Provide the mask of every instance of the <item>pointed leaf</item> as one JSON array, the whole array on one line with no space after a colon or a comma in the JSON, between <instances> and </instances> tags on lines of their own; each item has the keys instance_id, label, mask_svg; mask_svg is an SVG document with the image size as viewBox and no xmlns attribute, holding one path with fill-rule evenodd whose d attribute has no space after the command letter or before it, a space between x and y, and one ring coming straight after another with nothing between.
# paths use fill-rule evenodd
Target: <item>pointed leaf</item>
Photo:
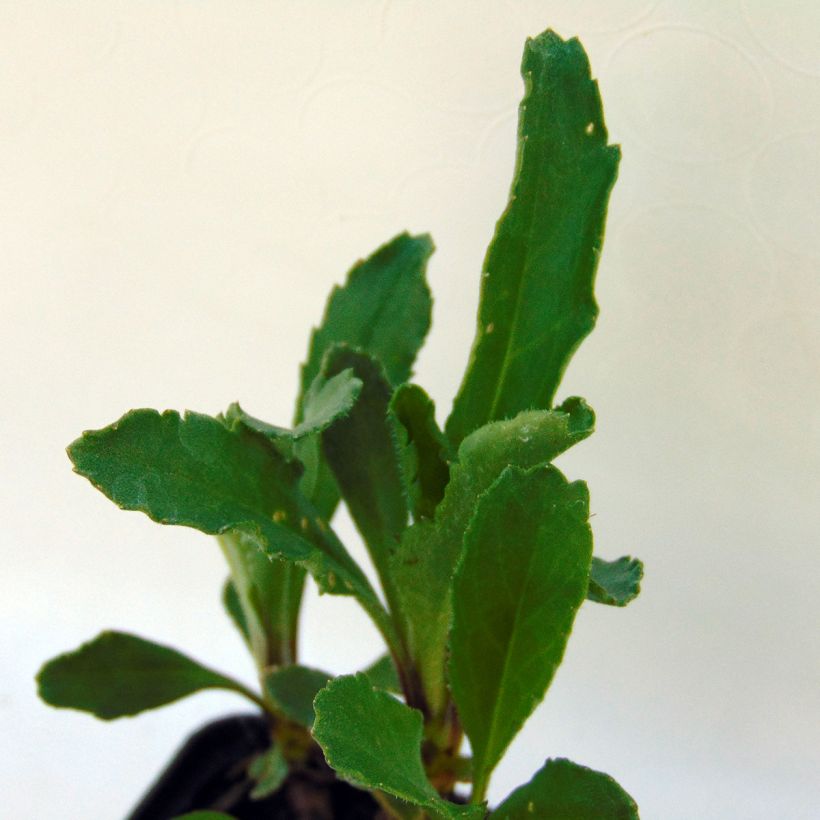
<instances>
[{"instance_id":1,"label":"pointed leaf","mask_svg":"<svg viewBox=\"0 0 820 820\"><path fill-rule=\"evenodd\" d=\"M134 715L146 710L165 705L202 690L212 688L227 689L243 695L258 703L258 699L242 685L198 663L173 649L122 632L106 631L74 651L59 656L44 664L37 677L40 698L53 706L89 712L104 720Z\"/></svg>"},{"instance_id":2,"label":"pointed leaf","mask_svg":"<svg viewBox=\"0 0 820 820\"><path fill-rule=\"evenodd\" d=\"M519 729L544 695L561 661L576 613L586 594L593 542L588 523L588 491L582 482L568 483L557 469L548 465L527 472L510 466L481 498L465 537L463 556L456 571L453 589L453 621L450 642L449 676L453 697L473 752L475 793L483 798L490 773Z\"/></svg>"},{"instance_id":3,"label":"pointed leaf","mask_svg":"<svg viewBox=\"0 0 820 820\"><path fill-rule=\"evenodd\" d=\"M310 729L314 721L313 701L317 693L327 685L332 678L330 674L317 669L296 665L291 665L272 670L265 675L265 689L273 705L287 717Z\"/></svg>"},{"instance_id":4,"label":"pointed leaf","mask_svg":"<svg viewBox=\"0 0 820 820\"><path fill-rule=\"evenodd\" d=\"M242 636L246 643L250 646L250 639L247 621L236 587L230 577L226 581L223 587L222 597L223 607Z\"/></svg>"},{"instance_id":5,"label":"pointed leaf","mask_svg":"<svg viewBox=\"0 0 820 820\"><path fill-rule=\"evenodd\" d=\"M401 686L395 664L392 658L389 654L384 654L363 671L375 688L398 694L402 692Z\"/></svg>"},{"instance_id":6,"label":"pointed leaf","mask_svg":"<svg viewBox=\"0 0 820 820\"><path fill-rule=\"evenodd\" d=\"M580 820L638 820L638 809L633 799L610 776L573 763L565 759L553 759L547 761L531 781L515 790L490 816L490 820Z\"/></svg>"},{"instance_id":7,"label":"pointed leaf","mask_svg":"<svg viewBox=\"0 0 820 820\"><path fill-rule=\"evenodd\" d=\"M432 401L422 388L416 385L406 384L399 387L392 396L389 410L396 422L398 443L403 456L404 480L407 487L414 519L432 518L436 507L441 500L449 477L449 463L452 459L448 440L439 429L435 419L435 408Z\"/></svg>"},{"instance_id":8,"label":"pointed leaf","mask_svg":"<svg viewBox=\"0 0 820 820\"><path fill-rule=\"evenodd\" d=\"M507 207L499 222L484 263L477 330L467 370L445 430L456 445L473 430L491 421L510 417L525 409L550 407L564 369L578 345L594 326L597 310L592 286L601 250L608 197L616 177L620 150L608 144L597 83L591 79L588 58L577 39L564 41L550 30L526 43L522 64L526 92L519 110L519 137L516 171Z\"/></svg>"},{"instance_id":9,"label":"pointed leaf","mask_svg":"<svg viewBox=\"0 0 820 820\"><path fill-rule=\"evenodd\" d=\"M640 584L643 577L643 565L641 561L628 556L624 556L614 561L610 562L594 557L591 565L589 589L586 597L592 601L613 606L623 607L637 597L640 591Z\"/></svg>"},{"instance_id":10,"label":"pointed leaf","mask_svg":"<svg viewBox=\"0 0 820 820\"><path fill-rule=\"evenodd\" d=\"M253 543L271 559L285 559L300 564L313 574L322 592L355 595L381 628L386 627L383 608L369 582L345 549L298 489L298 472L266 438L242 426L230 429L212 417L190 412L183 417L174 411L134 410L109 427L85 433L68 448L75 469L123 509L140 510L159 523L190 526L215 536L231 531L243 543Z\"/></svg>"},{"instance_id":11,"label":"pointed leaf","mask_svg":"<svg viewBox=\"0 0 820 820\"><path fill-rule=\"evenodd\" d=\"M447 636L452 616L450 588L455 567L461 553L464 534L475 510L480 495L488 489L508 465L530 468L550 461L575 443L589 436L594 428L594 413L581 399L569 399L555 411L525 411L511 420L491 423L471 434L462 444L442 501L437 508L434 521L418 521L406 531L393 561L395 578L403 601L402 610L408 620L410 650L420 669L429 705L434 714L440 714L446 703L445 664Z\"/></svg>"},{"instance_id":12,"label":"pointed leaf","mask_svg":"<svg viewBox=\"0 0 820 820\"><path fill-rule=\"evenodd\" d=\"M337 678L317 695L314 703L316 714L313 735L323 750L327 761L341 777L356 785L373 790L378 789L410 803L423 807L443 818L483 816L483 810L476 807L457 806L442 799L427 778L421 760L423 722L421 713L406 706L387 693L375 689L364 673Z\"/></svg>"},{"instance_id":13,"label":"pointed leaf","mask_svg":"<svg viewBox=\"0 0 820 820\"><path fill-rule=\"evenodd\" d=\"M394 431L388 418L388 410L392 389L379 363L365 354L345 347L334 347L327 353L322 372L328 377L350 368L363 384L360 397L350 414L323 432L322 441L324 457L330 466L353 519L364 540L391 607L395 599L390 574L389 557L395 550L408 519L408 507L402 480Z\"/></svg>"},{"instance_id":14,"label":"pointed leaf","mask_svg":"<svg viewBox=\"0 0 820 820\"><path fill-rule=\"evenodd\" d=\"M264 799L279 790L288 776L289 768L280 746L276 744L253 760L248 769L248 774L257 782L250 794L251 799L256 800Z\"/></svg>"},{"instance_id":15,"label":"pointed leaf","mask_svg":"<svg viewBox=\"0 0 820 820\"><path fill-rule=\"evenodd\" d=\"M312 334L307 362L302 366L301 381L303 397L319 372L324 356L333 345L342 343L367 352L382 362L390 382L397 385L409 379L412 364L429 328L432 301L424 275L427 262L433 251L433 245L429 235L411 236L404 232L381 247L365 260L357 263L349 272L344 286L334 288L330 296L321 325ZM303 402L299 403L297 423L303 420Z\"/></svg>"}]
</instances>

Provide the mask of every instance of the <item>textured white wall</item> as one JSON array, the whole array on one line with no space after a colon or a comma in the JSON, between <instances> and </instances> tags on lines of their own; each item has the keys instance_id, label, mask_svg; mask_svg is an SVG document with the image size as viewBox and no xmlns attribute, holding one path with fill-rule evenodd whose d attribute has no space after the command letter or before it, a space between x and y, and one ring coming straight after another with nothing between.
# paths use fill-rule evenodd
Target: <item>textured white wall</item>
<instances>
[{"instance_id":1,"label":"textured white wall","mask_svg":"<svg viewBox=\"0 0 820 820\"><path fill-rule=\"evenodd\" d=\"M547 755L564 755L614 774L639 801L646 819L816 817L819 724L818 531L820 172L820 4L795 0L597 0L542 2L41 2L18 0L0 5L0 238L2 242L2 376L4 388L0 711L4 816L39 819L120 817L186 733L207 718L242 706L234 698L210 693L139 718L106 725L78 713L50 710L36 702L32 677L41 661L109 627L133 630L251 679L252 670L217 601L224 570L216 545L194 531L158 527L140 515L122 513L72 473L62 448L84 428L103 426L134 405L220 411L233 399L272 421L287 422L309 328L319 318L326 293L353 261L401 229L430 230L439 246L430 270L436 323L416 371L446 414L471 342L480 261L510 185L522 40L548 26L582 37L600 81L611 134L624 153L599 278L600 324L573 363L561 394L584 394L599 413L599 433L561 462L568 474L590 481L598 550L609 557L632 551L646 560L644 594L624 612L587 604L549 697L516 741L493 781L493 799L530 775ZM373 629L349 601L311 596L305 617L304 658L335 671L352 671L379 652Z\"/></svg>"}]
</instances>

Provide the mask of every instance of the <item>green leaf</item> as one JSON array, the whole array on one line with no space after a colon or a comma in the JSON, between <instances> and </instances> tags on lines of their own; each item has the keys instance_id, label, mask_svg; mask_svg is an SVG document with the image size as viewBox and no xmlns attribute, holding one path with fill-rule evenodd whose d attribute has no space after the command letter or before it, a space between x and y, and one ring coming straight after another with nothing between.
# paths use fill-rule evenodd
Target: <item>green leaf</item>
<instances>
[{"instance_id":1,"label":"green leaf","mask_svg":"<svg viewBox=\"0 0 820 820\"><path fill-rule=\"evenodd\" d=\"M421 713L404 705L387 693L374 688L365 673L337 678L318 694L314 702L316 713L313 735L323 750L328 763L344 779L356 785L373 790L378 789L445 818L483 816L483 809L455 805L441 798L427 778L421 760L423 721Z\"/></svg>"},{"instance_id":2,"label":"green leaf","mask_svg":"<svg viewBox=\"0 0 820 820\"><path fill-rule=\"evenodd\" d=\"M317 377L307 390L304 398L305 418L291 430L273 425L250 416L236 403L231 405L226 414L226 422L230 425L242 424L249 428L258 432L277 443L294 442L311 435L320 433L339 419L348 415L357 400L362 388L362 382L355 377L351 369L339 372L330 379Z\"/></svg>"},{"instance_id":3,"label":"green leaf","mask_svg":"<svg viewBox=\"0 0 820 820\"><path fill-rule=\"evenodd\" d=\"M409 384L399 386L391 398L389 410L396 422L398 444L403 455L404 480L407 487L414 519L432 518L436 507L442 498L449 478L449 463L452 459L449 443L436 423L434 403L420 386Z\"/></svg>"},{"instance_id":4,"label":"green leaf","mask_svg":"<svg viewBox=\"0 0 820 820\"><path fill-rule=\"evenodd\" d=\"M412 653L421 673L429 706L434 714L441 714L447 703L445 668L447 637L452 616L450 588L453 574L461 552L464 534L475 510L480 495L488 489L508 465L530 468L550 461L574 444L590 435L594 428L594 414L583 400L572 398L554 411L525 411L511 420L492 423L474 432L463 441L442 501L437 508L434 521L418 521L406 531L393 561L395 578L403 601L402 610L408 620L408 637Z\"/></svg>"},{"instance_id":5,"label":"green leaf","mask_svg":"<svg viewBox=\"0 0 820 820\"><path fill-rule=\"evenodd\" d=\"M566 365L583 338L592 330L598 312L592 285L601 251L608 198L617 174L620 152L618 146L609 146L597 83L591 79L587 56L576 38L565 42L551 30L526 43L522 64L525 92L519 111L519 137L516 170L507 207L498 223L484 263L476 334L467 370L446 427L448 437L456 444L473 430L493 420L511 417L523 409L550 407Z\"/></svg>"},{"instance_id":6,"label":"green leaf","mask_svg":"<svg viewBox=\"0 0 820 820\"><path fill-rule=\"evenodd\" d=\"M401 686L395 664L393 660L389 654L384 654L363 671L375 688L398 694L402 692Z\"/></svg>"},{"instance_id":7,"label":"green leaf","mask_svg":"<svg viewBox=\"0 0 820 820\"><path fill-rule=\"evenodd\" d=\"M475 795L483 798L490 773L519 729L544 695L561 661L576 613L585 596L591 560L592 537L588 522L588 491L582 482L570 483L551 465L526 471L510 466L481 498L464 539L464 553L455 574L453 589L453 620L450 641L449 676L453 697L473 752Z\"/></svg>"},{"instance_id":8,"label":"green leaf","mask_svg":"<svg viewBox=\"0 0 820 820\"><path fill-rule=\"evenodd\" d=\"M400 384L409 378L413 362L430 326L432 300L424 275L427 262L433 251L433 243L428 235L411 236L404 232L381 247L365 260L357 263L349 272L344 286L334 288L330 296L321 325L312 333L307 362L302 366L301 385L303 398L320 371L325 354L334 345L342 343L367 352L381 362L391 383ZM301 399L296 417L298 422L303 420L304 403Z\"/></svg>"},{"instance_id":9,"label":"green leaf","mask_svg":"<svg viewBox=\"0 0 820 820\"><path fill-rule=\"evenodd\" d=\"M547 761L530 782L516 789L490 816L490 820L580 820L638 820L638 808L633 799L608 775L573 763L565 759L553 759Z\"/></svg>"},{"instance_id":10,"label":"green leaf","mask_svg":"<svg viewBox=\"0 0 820 820\"><path fill-rule=\"evenodd\" d=\"M401 475L398 452L393 429L388 418L388 411L392 390L379 363L364 353L339 346L329 350L323 366L325 376L330 377L349 368L363 384L359 399L349 415L324 431L322 441L324 457L331 468L352 517L364 540L385 592L388 604L392 608L395 602L389 558L395 549L408 521L408 506Z\"/></svg>"},{"instance_id":11,"label":"green leaf","mask_svg":"<svg viewBox=\"0 0 820 820\"><path fill-rule=\"evenodd\" d=\"M250 638L247 621L236 587L231 578L229 577L224 584L222 594L222 600L223 606L227 613L247 644L250 646Z\"/></svg>"},{"instance_id":12,"label":"green leaf","mask_svg":"<svg viewBox=\"0 0 820 820\"><path fill-rule=\"evenodd\" d=\"M314 721L313 701L317 693L326 686L332 678L330 674L317 669L296 665L291 665L272 670L265 675L264 683L266 692L274 706L287 717L310 729Z\"/></svg>"},{"instance_id":13,"label":"green leaf","mask_svg":"<svg viewBox=\"0 0 820 820\"><path fill-rule=\"evenodd\" d=\"M176 411L133 410L105 429L85 432L68 450L76 470L122 508L142 511L158 523L190 526L216 536L230 531L242 545L254 544L270 558L290 560L308 569L323 592L355 595L383 632L389 628L384 610L369 582L342 545L297 488L299 473L266 438L242 426L230 429L212 417L189 412L182 418Z\"/></svg>"},{"instance_id":14,"label":"green leaf","mask_svg":"<svg viewBox=\"0 0 820 820\"><path fill-rule=\"evenodd\" d=\"M587 598L592 601L613 606L623 607L637 597L640 591L640 583L643 577L643 563L639 560L626 556L610 562L593 556L591 567L589 587Z\"/></svg>"},{"instance_id":15,"label":"green leaf","mask_svg":"<svg viewBox=\"0 0 820 820\"><path fill-rule=\"evenodd\" d=\"M290 769L279 745L274 745L254 759L248 769L248 775L258 782L250 792L250 797L255 800L263 799L278 791L285 781Z\"/></svg>"},{"instance_id":16,"label":"green leaf","mask_svg":"<svg viewBox=\"0 0 820 820\"><path fill-rule=\"evenodd\" d=\"M258 705L260 700L243 685L208 668L172 649L126 633L106 631L74 651L55 657L42 667L37 677L39 696L52 706L86 711L106 721L135 714L164 705L205 689L216 688L231 690L249 698Z\"/></svg>"}]
</instances>

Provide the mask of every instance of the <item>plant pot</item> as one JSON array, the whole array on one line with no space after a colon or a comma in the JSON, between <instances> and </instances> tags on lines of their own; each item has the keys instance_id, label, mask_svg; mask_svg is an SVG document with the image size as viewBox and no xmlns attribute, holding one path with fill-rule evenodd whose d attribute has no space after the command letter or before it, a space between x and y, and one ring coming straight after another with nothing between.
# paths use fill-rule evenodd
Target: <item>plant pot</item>
<instances>
[{"instance_id":1,"label":"plant pot","mask_svg":"<svg viewBox=\"0 0 820 820\"><path fill-rule=\"evenodd\" d=\"M339 817L354 820L380 820L384 816L373 798L367 793L337 779L317 748L303 768L292 772L278 791L267 798L255 800L249 796L255 784L247 774L247 766L255 756L269 748L271 740L267 720L260 714L240 714L210 722L189 737L130 815L127 820L167 820L197 810L223 811L240 820L334 820Z\"/></svg>"}]
</instances>

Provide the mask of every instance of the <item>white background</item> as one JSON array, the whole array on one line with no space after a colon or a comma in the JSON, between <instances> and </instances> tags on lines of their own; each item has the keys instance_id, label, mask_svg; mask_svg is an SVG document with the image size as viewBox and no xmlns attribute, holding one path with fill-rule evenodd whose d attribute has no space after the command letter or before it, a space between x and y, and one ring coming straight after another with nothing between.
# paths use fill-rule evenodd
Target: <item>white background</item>
<instances>
[{"instance_id":1,"label":"white background","mask_svg":"<svg viewBox=\"0 0 820 820\"><path fill-rule=\"evenodd\" d=\"M320 317L325 295L355 260L401 230L431 231L439 247L428 272L435 296L434 328L416 369L445 418L471 343L481 260L510 183L523 38L552 25L564 36L580 34L599 78L612 139L624 147L598 282L600 323L571 366L560 395L581 394L598 410L598 433L560 462L568 474L590 482L598 553L611 558L631 551L647 562L643 596L625 611L585 604L553 689L498 768L490 794L495 802L550 756L562 755L613 774L637 799L647 820L815 817L820 796L818 513L820 304L820 5L809 0L580 0L560 2L38 2L19 0L0 4L0 246L2 250L2 548L0 718L2 815L17 818L121 818L186 733L207 718L245 707L230 695L206 694L136 719L104 724L82 714L48 709L35 699L33 676L42 661L108 628L126 629L172 645L252 682L252 668L218 601L225 569L215 543L191 530L158 527L139 514L121 512L72 472L62 448L84 429L105 425L136 405L218 412L237 399L253 414L287 424L309 329ZM304 619L303 659L336 672L353 671L380 653L374 630L350 601L311 594Z\"/></svg>"}]
</instances>

